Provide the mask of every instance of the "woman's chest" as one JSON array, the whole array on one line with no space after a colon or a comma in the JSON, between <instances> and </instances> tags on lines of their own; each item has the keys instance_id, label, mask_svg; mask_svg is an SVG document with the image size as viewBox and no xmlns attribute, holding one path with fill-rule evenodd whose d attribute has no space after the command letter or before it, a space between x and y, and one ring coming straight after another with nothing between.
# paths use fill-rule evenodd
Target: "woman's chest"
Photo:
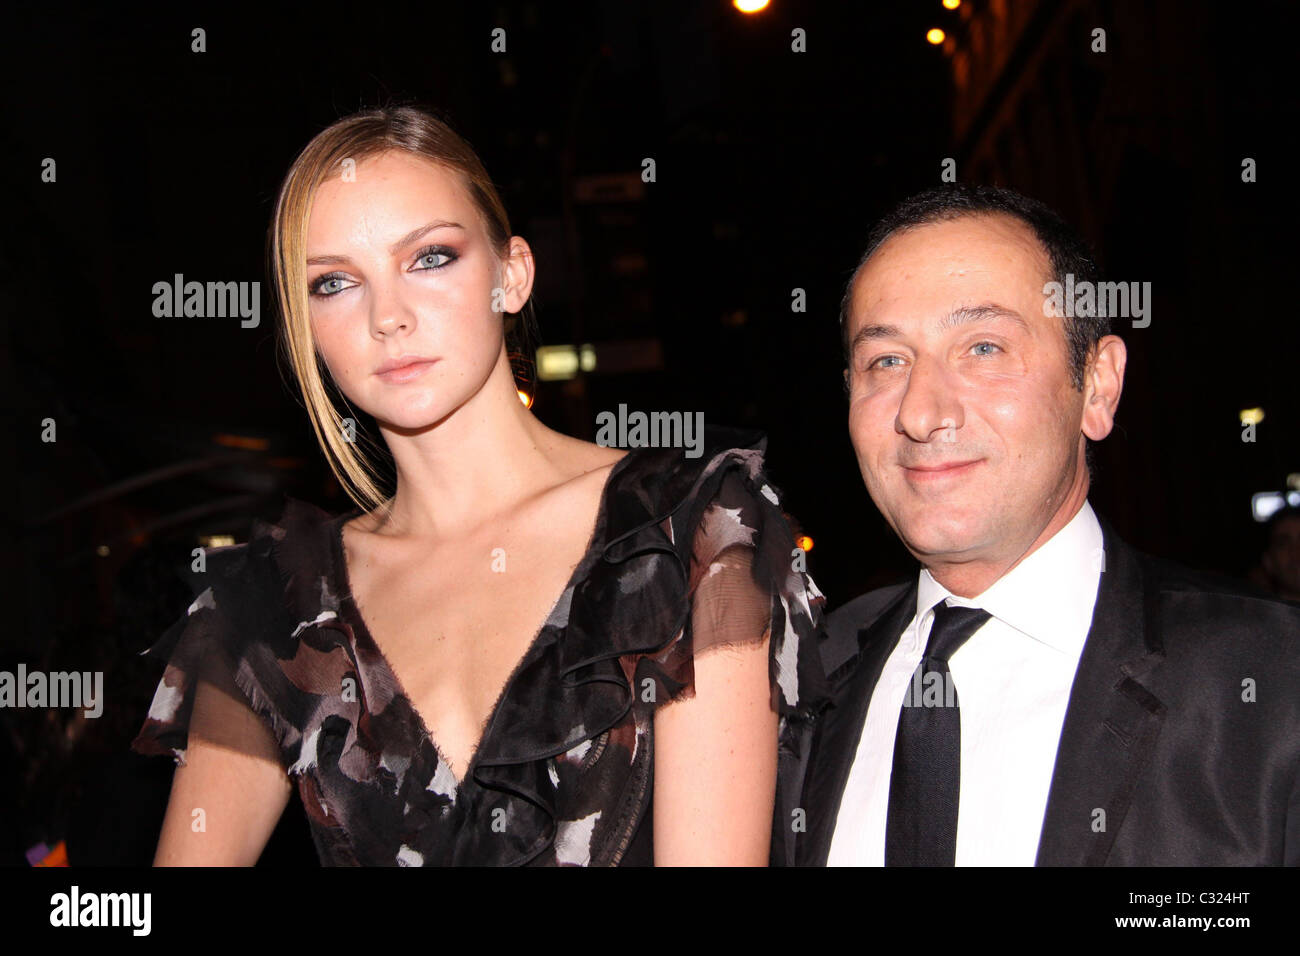
<instances>
[{"instance_id":1,"label":"woman's chest","mask_svg":"<svg viewBox=\"0 0 1300 956\"><path fill-rule=\"evenodd\" d=\"M432 739L457 779L465 779L480 741L512 676L533 645L556 606L562 602L577 560L545 560L535 547L491 550L478 561L458 552L437 554L416 565L380 566L353 578L352 599L362 628L413 711L423 733Z\"/></svg>"},{"instance_id":2,"label":"woman's chest","mask_svg":"<svg viewBox=\"0 0 1300 956\"><path fill-rule=\"evenodd\" d=\"M328 727L316 765L297 779L323 865L610 865L618 862L627 852L652 796L651 748L647 734L638 733L633 715L563 753L517 764L483 767L468 781L453 781L440 765L439 755L427 742L390 728L395 713L382 720L360 719L366 729L351 755L341 752L346 728Z\"/></svg>"}]
</instances>

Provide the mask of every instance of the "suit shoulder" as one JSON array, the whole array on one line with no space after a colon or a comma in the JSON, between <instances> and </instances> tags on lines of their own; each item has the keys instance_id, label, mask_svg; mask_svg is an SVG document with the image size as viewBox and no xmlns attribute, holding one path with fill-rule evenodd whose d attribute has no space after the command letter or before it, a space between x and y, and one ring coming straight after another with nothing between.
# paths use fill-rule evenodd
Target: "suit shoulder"
<instances>
[{"instance_id":1,"label":"suit shoulder","mask_svg":"<svg viewBox=\"0 0 1300 956\"><path fill-rule=\"evenodd\" d=\"M1141 554L1153 586L1163 594L1186 596L1190 598L1203 597L1207 601L1226 607L1233 607L1241 611L1295 618L1300 615L1300 602L1290 601L1264 591L1248 583L1218 573L1194 569L1164 558Z\"/></svg>"},{"instance_id":2,"label":"suit shoulder","mask_svg":"<svg viewBox=\"0 0 1300 956\"><path fill-rule=\"evenodd\" d=\"M820 650L825 672L833 679L835 675L841 674L844 666L855 658L859 651L858 637L860 629L872 623L907 594L913 585L911 581L904 581L897 584L875 589L845 603L825 618Z\"/></svg>"},{"instance_id":3,"label":"suit shoulder","mask_svg":"<svg viewBox=\"0 0 1300 956\"><path fill-rule=\"evenodd\" d=\"M875 589L846 602L828 615L826 625L828 633L850 632L855 635L859 629L869 624L909 590L913 584L909 579L901 582Z\"/></svg>"},{"instance_id":4,"label":"suit shoulder","mask_svg":"<svg viewBox=\"0 0 1300 956\"><path fill-rule=\"evenodd\" d=\"M1268 659L1290 668L1300 668L1300 603L1285 600L1223 575L1190 568L1166 559L1143 555L1148 577L1148 593L1158 595L1163 643L1172 651L1180 647L1187 651L1201 644L1219 646L1226 640L1252 660Z\"/></svg>"}]
</instances>

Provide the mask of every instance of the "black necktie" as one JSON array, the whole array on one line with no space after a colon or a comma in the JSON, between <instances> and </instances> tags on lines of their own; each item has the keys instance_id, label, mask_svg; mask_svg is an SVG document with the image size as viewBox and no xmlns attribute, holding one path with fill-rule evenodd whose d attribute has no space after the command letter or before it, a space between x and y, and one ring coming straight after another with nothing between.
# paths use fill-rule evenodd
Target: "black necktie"
<instances>
[{"instance_id":1,"label":"black necktie","mask_svg":"<svg viewBox=\"0 0 1300 956\"><path fill-rule=\"evenodd\" d=\"M914 673L902 706L896 735L886 825L885 862L886 866L953 866L955 861L960 775L960 714L947 659L992 616L981 608L949 607L943 600L935 605L933 622L925 652Z\"/></svg>"}]
</instances>

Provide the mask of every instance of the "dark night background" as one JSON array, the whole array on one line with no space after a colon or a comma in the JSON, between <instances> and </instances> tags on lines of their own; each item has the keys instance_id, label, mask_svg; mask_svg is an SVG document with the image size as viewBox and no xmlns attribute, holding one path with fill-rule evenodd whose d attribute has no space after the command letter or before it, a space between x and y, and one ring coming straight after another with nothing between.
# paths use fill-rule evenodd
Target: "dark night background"
<instances>
[{"instance_id":1,"label":"dark night background","mask_svg":"<svg viewBox=\"0 0 1300 956\"><path fill-rule=\"evenodd\" d=\"M276 518L282 493L341 511L351 506L327 470L287 371L278 368L264 247L273 196L292 158L320 128L357 109L409 98L435 108L477 148L537 261L536 305L544 344L591 342L644 367L540 385L535 412L551 426L590 439L598 409L701 409L709 423L759 427L769 435L769 468L789 510L815 542L809 567L833 607L876 585L911 573L914 566L867 498L846 433L836 308L871 222L898 198L938 183L944 157L956 159L958 180L1009 185L1053 205L1095 244L1107 279L1153 283L1151 327L1118 326L1131 356L1116 431L1097 449L1091 502L1134 545L1190 565L1244 577L1263 544L1249 499L1300 471L1297 320L1286 298L1295 278L1291 196L1297 120L1290 5L1181 2L990 2L808 3L780 0L751 17L723 2L606 2L264 6L253 16L199 4L144 15L46 5L11 9L6 28L3 143L8 220L0 251L6 281L3 456L13 475L5 501L7 620L0 668L104 670L105 716L89 723L76 711L0 711L0 861L19 864L32 844L66 840L71 863L150 861L172 765L127 753L160 673L137 657L189 603L175 571L204 535L246 536L253 517ZM199 281L261 281L263 321L153 318L151 285L177 274ZM315 862L303 819L289 812L263 862ZM1255 443L1242 442L1241 409L1264 408ZM655 158L658 180L640 189L641 160ZM190 53L192 28L207 30L207 53ZM39 440L44 418L57 421L58 443ZM45 157L57 160L57 184L40 181ZM1242 183L1243 158L1257 160L1258 182ZM792 29L806 30L808 52L791 52ZM506 29L507 52L490 51L493 28ZM792 289L806 290L807 311L791 312ZM1106 53L1090 51L1095 27L1106 29ZM932 26L950 36L940 47L925 42Z\"/></svg>"}]
</instances>

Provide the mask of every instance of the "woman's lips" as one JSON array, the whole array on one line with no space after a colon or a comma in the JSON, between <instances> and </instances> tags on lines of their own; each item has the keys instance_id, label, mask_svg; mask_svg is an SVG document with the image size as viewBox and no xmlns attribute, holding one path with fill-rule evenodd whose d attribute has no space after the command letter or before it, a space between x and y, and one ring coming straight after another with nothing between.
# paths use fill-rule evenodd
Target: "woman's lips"
<instances>
[{"instance_id":1,"label":"woman's lips","mask_svg":"<svg viewBox=\"0 0 1300 956\"><path fill-rule=\"evenodd\" d=\"M417 378L426 372L437 360L436 359L415 362L392 370L376 373L377 377L387 383L394 384L401 384Z\"/></svg>"}]
</instances>

